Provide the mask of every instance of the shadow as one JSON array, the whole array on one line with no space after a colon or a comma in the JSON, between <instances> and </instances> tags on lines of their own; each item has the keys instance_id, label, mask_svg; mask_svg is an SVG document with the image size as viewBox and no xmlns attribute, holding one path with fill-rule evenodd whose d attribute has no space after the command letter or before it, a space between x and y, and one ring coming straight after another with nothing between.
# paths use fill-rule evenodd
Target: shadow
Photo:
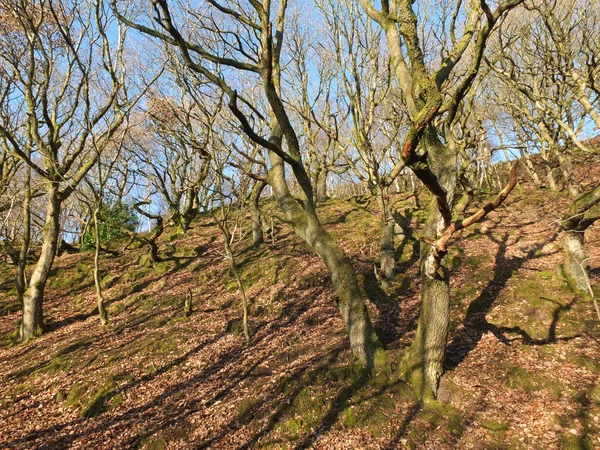
<instances>
[{"instance_id":1,"label":"shadow","mask_svg":"<svg viewBox=\"0 0 600 450\"><path fill-rule=\"evenodd\" d=\"M348 216L356 210L352 209L347 211L346 211L339 215L338 217L331 220L322 224L325 226L337 225L338 224L346 223Z\"/></svg>"},{"instance_id":2,"label":"shadow","mask_svg":"<svg viewBox=\"0 0 600 450\"><path fill-rule=\"evenodd\" d=\"M383 447L383 450L394 450L399 448L399 440L405 435L409 425L410 425L415 418L418 413L422 408L422 403L418 402L410 407L398 429L395 433L393 438L389 441L385 447Z\"/></svg>"},{"instance_id":3,"label":"shadow","mask_svg":"<svg viewBox=\"0 0 600 450\"><path fill-rule=\"evenodd\" d=\"M331 403L329 408L316 431L307 435L304 439L297 444L294 448L298 450L306 449L310 447L318 437L320 434L324 434L330 431L340 415L346 407L349 399L367 384L371 374L366 370L361 370L360 376L348 386L342 389Z\"/></svg>"},{"instance_id":4,"label":"shadow","mask_svg":"<svg viewBox=\"0 0 600 450\"><path fill-rule=\"evenodd\" d=\"M377 335L382 344L386 346L396 341L405 333L415 328L417 316L414 314L410 315L410 320L404 320L400 323L401 310L398 300L401 295L408 295L412 294L408 277L403 278L401 283L394 283L394 290L388 294L381 287L373 271L368 271L362 274L364 277L364 287L368 298L375 306L379 313L376 320L373 325Z\"/></svg>"},{"instance_id":5,"label":"shadow","mask_svg":"<svg viewBox=\"0 0 600 450\"><path fill-rule=\"evenodd\" d=\"M558 233L556 232L549 240L539 243L532 248L523 257L515 256L510 259L506 258L508 231L499 239L494 238L490 231L485 233L491 241L498 245L498 249L495 259L493 278L487 284L478 297L469 304L464 322L464 326L457 334L446 348L445 365L445 370L451 370L457 367L478 344L482 337L487 331L492 331L501 342L508 344L509 340L502 334L510 329L503 330L488 322L486 316L491 309L498 296L515 272L520 269L527 260L534 259L537 251L549 242L554 241ZM556 323L561 312L557 312Z\"/></svg>"}]
</instances>

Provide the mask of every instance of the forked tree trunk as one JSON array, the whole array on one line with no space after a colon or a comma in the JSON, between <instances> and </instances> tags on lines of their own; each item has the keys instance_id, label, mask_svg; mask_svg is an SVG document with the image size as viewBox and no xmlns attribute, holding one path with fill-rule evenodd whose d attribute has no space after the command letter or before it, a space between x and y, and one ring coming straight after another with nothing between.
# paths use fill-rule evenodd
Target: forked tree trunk
<instances>
[{"instance_id":1,"label":"forked tree trunk","mask_svg":"<svg viewBox=\"0 0 600 450\"><path fill-rule=\"evenodd\" d=\"M186 200L184 205L183 212L179 217L178 228L178 232L181 234L185 234L188 230L192 222L198 215L199 208L198 195L198 188L189 188L186 193Z\"/></svg>"},{"instance_id":2,"label":"forked tree trunk","mask_svg":"<svg viewBox=\"0 0 600 450\"><path fill-rule=\"evenodd\" d=\"M412 385L417 396L422 399L435 398L443 371L443 365L448 333L450 294L449 283L450 279L448 270L442 262L439 269L433 275L429 269L432 263L434 248L428 244L422 242L420 264L422 285L420 314L415 339L407 351L401 363L401 370L404 376ZM437 137L431 131L424 135L422 142L429 154L431 168L438 178L440 185L446 190L448 204L452 204L456 183L456 152L448 146L443 146ZM435 239L442 218L434 199L429 207L428 216L423 233L426 238Z\"/></svg>"},{"instance_id":3,"label":"forked tree trunk","mask_svg":"<svg viewBox=\"0 0 600 450\"><path fill-rule=\"evenodd\" d=\"M94 267L94 280L97 300L97 304L101 325L105 326L108 322L108 316L104 302L105 301L101 290L99 268L99 259L101 247L99 221L99 217L101 205L99 203L93 213L95 242Z\"/></svg>"},{"instance_id":4,"label":"forked tree trunk","mask_svg":"<svg viewBox=\"0 0 600 450\"><path fill-rule=\"evenodd\" d=\"M525 160L525 166L532 179L533 180L535 185L539 187L543 185L536 170L531 161L530 157L529 152L524 150L520 150L521 157Z\"/></svg>"},{"instance_id":5,"label":"forked tree trunk","mask_svg":"<svg viewBox=\"0 0 600 450\"><path fill-rule=\"evenodd\" d=\"M41 253L30 281L28 288L23 297L23 308L22 321L20 329L20 338L24 340L42 331L43 329L43 303L45 286L57 251L59 231L59 223L61 203L58 194L56 185L52 185L47 193L47 209L45 223L42 233L42 246Z\"/></svg>"}]
</instances>

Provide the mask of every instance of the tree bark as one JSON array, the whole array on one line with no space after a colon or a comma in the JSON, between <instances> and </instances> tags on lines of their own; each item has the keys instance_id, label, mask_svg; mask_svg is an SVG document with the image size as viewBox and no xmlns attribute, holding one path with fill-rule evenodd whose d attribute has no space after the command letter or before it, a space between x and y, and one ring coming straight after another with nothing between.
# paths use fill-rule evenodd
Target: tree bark
<instances>
[{"instance_id":1,"label":"tree bark","mask_svg":"<svg viewBox=\"0 0 600 450\"><path fill-rule=\"evenodd\" d=\"M25 189L23 205L23 213L24 217L23 230L23 239L21 245L17 267L16 285L17 295L22 306L27 282L26 275L27 256L29 251L31 232L31 168L27 165L25 177Z\"/></svg>"},{"instance_id":2,"label":"tree bark","mask_svg":"<svg viewBox=\"0 0 600 450\"><path fill-rule=\"evenodd\" d=\"M184 205L184 209L183 213L179 215L179 219L178 230L180 234L185 234L189 228L193 220L197 217L199 209L198 200L198 188L189 188L186 193L186 200Z\"/></svg>"},{"instance_id":3,"label":"tree bark","mask_svg":"<svg viewBox=\"0 0 600 450\"><path fill-rule=\"evenodd\" d=\"M563 252L564 256L563 263L563 270L568 283L572 290L580 294L589 295L588 263L585 256L584 247L584 231L565 231L563 235Z\"/></svg>"},{"instance_id":4,"label":"tree bark","mask_svg":"<svg viewBox=\"0 0 600 450\"><path fill-rule=\"evenodd\" d=\"M93 213L94 225L95 246L94 263L94 280L97 300L97 304L101 325L105 326L108 322L108 315L105 306L100 284L99 267L99 259L101 247L99 223L99 217L101 206L99 203Z\"/></svg>"},{"instance_id":5,"label":"tree bark","mask_svg":"<svg viewBox=\"0 0 600 450\"><path fill-rule=\"evenodd\" d=\"M252 245L256 248L260 247L264 243L263 228L259 205L260 197L262 192L266 185L266 182L259 182L254 185L250 199L250 211L252 226Z\"/></svg>"},{"instance_id":6,"label":"tree bark","mask_svg":"<svg viewBox=\"0 0 600 450\"><path fill-rule=\"evenodd\" d=\"M383 187L378 188L378 201L381 215L382 229L380 243L380 272L385 281L393 279L395 272L395 259L394 255L395 247L394 243L395 227L395 222L391 212L389 209L389 200Z\"/></svg>"},{"instance_id":7,"label":"tree bark","mask_svg":"<svg viewBox=\"0 0 600 450\"><path fill-rule=\"evenodd\" d=\"M422 242L420 251L421 255L420 267L422 284L421 309L415 339L406 353L401 364L401 370L404 376L411 384L418 398L424 399L435 398L443 371L443 365L448 333L450 296L449 281L449 272L442 260L439 269L432 273L431 268L435 250L432 245ZM456 153L450 145L444 146L431 129L423 137L422 142L429 155L431 168L437 177L441 186L446 190L448 204L452 204L456 185ZM443 220L434 198L429 207L429 213L423 232L424 237L435 240Z\"/></svg>"},{"instance_id":8,"label":"tree bark","mask_svg":"<svg viewBox=\"0 0 600 450\"><path fill-rule=\"evenodd\" d=\"M335 240L321 225L314 209L302 208L290 193L285 180L285 173L282 159L270 151L271 169L269 175L269 182L278 201L280 208L285 215L287 220L291 223L296 234L314 249L324 263L331 276L333 285L354 356L367 368L373 367L375 343L376 339L365 302L360 290L356 274L349 258ZM275 132L271 139L280 139Z\"/></svg>"},{"instance_id":9,"label":"tree bark","mask_svg":"<svg viewBox=\"0 0 600 450\"><path fill-rule=\"evenodd\" d=\"M316 201L321 203L327 201L329 197L327 193L327 182L328 172L325 168L321 168L319 171L317 176L316 193L315 197Z\"/></svg>"},{"instance_id":10,"label":"tree bark","mask_svg":"<svg viewBox=\"0 0 600 450\"><path fill-rule=\"evenodd\" d=\"M600 186L596 186L595 188L588 192L581 195L572 203L563 219L561 223L564 232L563 239L563 252L564 256L563 265L563 269L565 277L571 289L577 293L584 295L591 295L590 288L590 282L588 272L588 264L584 247L584 238L586 229L600 218Z\"/></svg>"},{"instance_id":11,"label":"tree bark","mask_svg":"<svg viewBox=\"0 0 600 450\"><path fill-rule=\"evenodd\" d=\"M30 281L29 286L23 297L23 308L22 321L20 329L20 336L21 340L27 339L43 330L43 308L44 290L57 250L58 244L60 211L61 207L61 200L59 199L58 188L55 183L52 183L47 193L47 209L45 223L42 234L42 248L41 253Z\"/></svg>"}]
</instances>

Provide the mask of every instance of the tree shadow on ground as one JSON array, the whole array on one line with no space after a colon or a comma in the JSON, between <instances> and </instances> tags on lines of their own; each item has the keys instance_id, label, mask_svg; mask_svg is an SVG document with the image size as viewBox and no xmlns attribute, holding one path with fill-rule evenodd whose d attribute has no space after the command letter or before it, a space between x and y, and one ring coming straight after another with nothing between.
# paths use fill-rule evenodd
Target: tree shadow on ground
<instances>
[{"instance_id":1,"label":"tree shadow on ground","mask_svg":"<svg viewBox=\"0 0 600 450\"><path fill-rule=\"evenodd\" d=\"M379 313L374 324L375 331L381 343L385 346L397 341L402 335L412 330L416 327L416 322L418 315L418 311L407 311L404 315L399 304L399 296L407 296L412 294L410 287L410 280L406 277L402 279L402 283L396 284L391 292L387 293L382 289L373 271L368 271L363 274L364 278L364 287L368 298L375 306ZM400 321L402 315L404 320Z\"/></svg>"},{"instance_id":2,"label":"tree shadow on ground","mask_svg":"<svg viewBox=\"0 0 600 450\"><path fill-rule=\"evenodd\" d=\"M503 288L504 289L514 273L520 269L526 261L536 258L536 253L549 242L556 240L557 232L549 239L534 246L523 256L506 257L508 232L497 240L489 230L486 234L491 241L498 245L498 251L495 258L493 278L489 281L478 297L469 304L464 322L464 327L460 330L447 347L445 362L445 370L450 370L456 368L478 344L485 333L490 330L501 342L506 344L510 342L503 333L510 332L520 334L524 339L524 343L542 345L556 340L555 331L560 315L564 311L571 308L573 304L561 305L554 311L548 339L540 340L533 339L523 330L518 327L499 327L488 322L486 317Z\"/></svg>"}]
</instances>

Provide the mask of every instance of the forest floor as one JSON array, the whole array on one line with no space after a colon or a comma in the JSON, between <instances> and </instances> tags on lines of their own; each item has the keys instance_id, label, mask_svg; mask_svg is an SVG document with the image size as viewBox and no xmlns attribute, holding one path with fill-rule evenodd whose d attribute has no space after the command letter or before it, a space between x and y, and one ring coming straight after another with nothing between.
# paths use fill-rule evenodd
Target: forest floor
<instances>
[{"instance_id":1,"label":"forest floor","mask_svg":"<svg viewBox=\"0 0 600 450\"><path fill-rule=\"evenodd\" d=\"M164 262L152 264L145 247L128 250L120 257L102 255L102 281L112 324L101 328L95 305L91 251L57 257L44 304L48 332L22 345L12 342L19 315L13 287L14 267L0 267L0 448L37 449L250 449L393 449L397 448L462 449L600 449L600 327L591 299L572 295L556 269L561 259L558 221L570 201L564 194L533 189L525 182L487 220L457 235L447 256L452 278L451 325L440 403L416 404L410 387L398 378L398 361L414 335L419 308L418 245L412 238L398 244L398 275L392 285L381 289L373 273L379 235L374 204L332 199L319 209L322 220L352 258L367 298L371 316L386 351L378 353L375 373L369 377L354 363L325 268L319 259L282 224L273 241L254 251L244 239L235 249L250 302L252 343L246 345L240 325L241 308L237 286L224 259L221 235L211 217L199 218L185 237L168 228L159 244ZM598 223L586 233L593 283L600 296L600 228ZM400 201L417 229L425 212ZM577 172L585 185L600 169L598 163ZM182 303L191 291L194 312L186 318ZM490 197L480 193L471 210Z\"/></svg>"}]
</instances>

